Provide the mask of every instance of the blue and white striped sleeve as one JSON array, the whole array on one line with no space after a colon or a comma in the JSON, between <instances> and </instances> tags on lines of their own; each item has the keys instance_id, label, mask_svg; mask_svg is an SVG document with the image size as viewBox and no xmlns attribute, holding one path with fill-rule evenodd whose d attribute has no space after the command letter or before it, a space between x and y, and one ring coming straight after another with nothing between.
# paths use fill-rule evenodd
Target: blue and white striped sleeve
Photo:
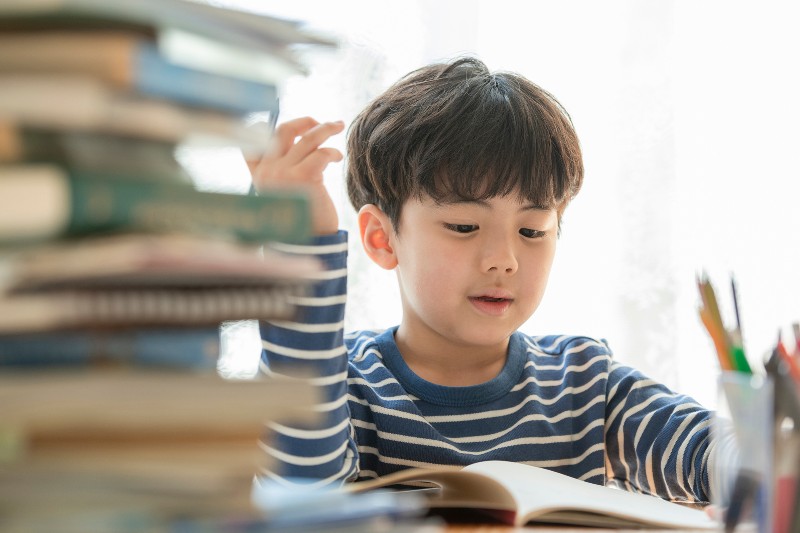
<instances>
[{"instance_id":1,"label":"blue and white striped sleeve","mask_svg":"<svg viewBox=\"0 0 800 533\"><path fill-rule=\"evenodd\" d=\"M710 481L709 470L713 448L711 441L712 412L685 396L674 392L629 367L612 362L608 383L606 423L607 475L633 491L644 492L675 501L705 503L710 501Z\"/></svg>"},{"instance_id":2,"label":"blue and white striped sleeve","mask_svg":"<svg viewBox=\"0 0 800 533\"><path fill-rule=\"evenodd\" d=\"M309 245L294 245L274 244L274 248L285 253L315 256L323 262L325 270L320 273L306 296L295 298L300 313L297 321L265 322L260 325L262 349L259 371L267 375L281 374L288 375L311 372L313 383L324 390L324 402L317 408L322 414L322 420L312 427L290 426L274 423L269 424L261 446L268 457L259 477L287 484L296 483L327 485L340 483L356 476L358 460L347 402L347 356L343 335L343 325L347 283L347 233L341 230L338 234L319 237Z\"/></svg>"}]
</instances>

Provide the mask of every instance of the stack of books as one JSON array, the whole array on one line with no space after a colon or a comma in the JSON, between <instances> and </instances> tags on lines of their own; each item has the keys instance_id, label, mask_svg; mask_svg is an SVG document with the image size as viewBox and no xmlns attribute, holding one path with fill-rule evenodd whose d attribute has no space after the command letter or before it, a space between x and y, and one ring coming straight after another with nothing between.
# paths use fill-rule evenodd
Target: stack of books
<instances>
[{"instance_id":1,"label":"stack of books","mask_svg":"<svg viewBox=\"0 0 800 533\"><path fill-rule=\"evenodd\" d=\"M52 368L35 372L0 372L0 527L2 531L156 531L208 524L261 520L261 513L250 503L254 474L263 459L257 444L266 421L313 421L310 407L317 399L315 390L301 381L276 379L239 381L225 380L212 373L127 370L70 372Z\"/></svg>"},{"instance_id":2,"label":"stack of books","mask_svg":"<svg viewBox=\"0 0 800 533\"><path fill-rule=\"evenodd\" d=\"M176 147L190 145L237 147L246 154L267 149L273 124L246 124L252 115L276 117L281 81L305 68L292 52L293 45L331 46L333 42L305 31L298 23L184 0L11 0L0 3L0 406L0 530L123 530L188 520L247 515L250 510L249 490L257 468L258 442L265 422L309 417L316 392L290 380L231 381L217 375L220 321L294 318L294 300L321 269L316 262L263 250L268 241L301 242L311 234L308 200L300 191L280 190L244 195L197 191L175 158Z\"/></svg>"}]
</instances>

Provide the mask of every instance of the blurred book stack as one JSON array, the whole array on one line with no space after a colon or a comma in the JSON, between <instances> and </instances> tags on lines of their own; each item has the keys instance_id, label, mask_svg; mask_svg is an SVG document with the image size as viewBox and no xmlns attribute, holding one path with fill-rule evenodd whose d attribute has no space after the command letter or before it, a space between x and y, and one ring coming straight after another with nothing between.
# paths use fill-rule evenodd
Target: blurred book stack
<instances>
[{"instance_id":1,"label":"blurred book stack","mask_svg":"<svg viewBox=\"0 0 800 533\"><path fill-rule=\"evenodd\" d=\"M250 503L254 472L263 456L256 445L266 420L310 420L310 406L315 400L315 390L295 380L225 380L212 373L191 373L135 370L68 372L51 369L34 372L0 372L0 500L0 530L5 532L28 531L166 531L209 521L258 520L259 514Z\"/></svg>"},{"instance_id":2,"label":"blurred book stack","mask_svg":"<svg viewBox=\"0 0 800 533\"><path fill-rule=\"evenodd\" d=\"M0 406L0 530L45 530L146 529L178 519L246 514L260 433L265 422L307 416L315 393L292 381L227 381L217 375L220 322L232 320L291 319L295 314L294 301L321 267L315 262L261 249L267 241L302 242L311 234L308 200L300 191L261 191L258 196L199 191L174 157L178 146L236 147L246 154L264 152L270 140L282 81L306 68L292 51L295 46L332 46L334 42L306 31L296 22L183 0L4 0L0 5ZM253 114L273 118L247 125Z\"/></svg>"}]
</instances>

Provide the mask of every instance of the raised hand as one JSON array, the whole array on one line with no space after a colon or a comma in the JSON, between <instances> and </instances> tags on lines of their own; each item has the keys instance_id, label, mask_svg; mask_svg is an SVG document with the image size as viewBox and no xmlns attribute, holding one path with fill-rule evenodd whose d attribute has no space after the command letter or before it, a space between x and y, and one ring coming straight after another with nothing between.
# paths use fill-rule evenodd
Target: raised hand
<instances>
[{"instance_id":1,"label":"raised hand","mask_svg":"<svg viewBox=\"0 0 800 533\"><path fill-rule=\"evenodd\" d=\"M273 148L258 160L247 160L256 190L278 187L300 187L308 192L311 204L313 230L318 235L335 233L338 229L338 215L333 202L323 182L323 172L329 163L341 161L344 156L338 149L320 146L332 136L343 131L344 123L340 121L320 123L309 116L285 122L276 128Z\"/></svg>"}]
</instances>

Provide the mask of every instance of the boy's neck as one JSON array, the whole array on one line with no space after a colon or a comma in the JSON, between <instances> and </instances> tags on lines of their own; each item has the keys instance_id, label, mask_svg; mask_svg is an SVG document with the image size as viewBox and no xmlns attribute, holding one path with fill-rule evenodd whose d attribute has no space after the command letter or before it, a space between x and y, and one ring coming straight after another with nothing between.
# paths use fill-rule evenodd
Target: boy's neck
<instances>
[{"instance_id":1,"label":"boy's neck","mask_svg":"<svg viewBox=\"0 0 800 533\"><path fill-rule=\"evenodd\" d=\"M401 325L395 334L395 342L406 365L419 377L434 384L445 386L471 386L487 382L498 376L504 367L507 358L508 338L502 345L490 346L457 345L435 337L423 339L409 336Z\"/></svg>"}]
</instances>

